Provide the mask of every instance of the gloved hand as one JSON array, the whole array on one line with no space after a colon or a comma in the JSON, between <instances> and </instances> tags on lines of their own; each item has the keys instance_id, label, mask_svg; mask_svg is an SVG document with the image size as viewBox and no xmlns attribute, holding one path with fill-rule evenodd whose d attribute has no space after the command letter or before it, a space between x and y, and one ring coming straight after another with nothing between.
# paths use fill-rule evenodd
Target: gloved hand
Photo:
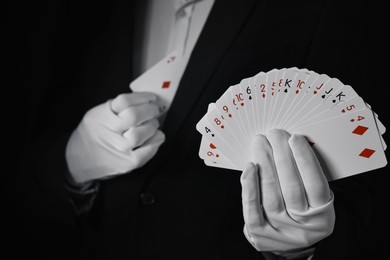
<instances>
[{"instance_id":1,"label":"gloved hand","mask_svg":"<svg viewBox=\"0 0 390 260\"><path fill-rule=\"evenodd\" d=\"M258 134L253 141L253 153L252 163L249 164L241 176L244 223L244 233L248 241L259 251L272 251L278 253L285 251L308 247L330 235L333 231L335 220L335 213L333 203L334 198L324 174L314 152L306 139L302 136L294 135L290 136L286 131L273 129L266 133L266 137Z\"/></svg>"},{"instance_id":2,"label":"gloved hand","mask_svg":"<svg viewBox=\"0 0 390 260\"><path fill-rule=\"evenodd\" d=\"M157 97L151 93L139 93L121 94L114 99L108 101L89 110L84 116L82 120L71 136L67 144L66 151L66 159L70 173L76 183L82 183L107 177L119 174L127 173L142 166L152 158L156 153L159 147L165 141L165 135L158 129L159 125L157 118L160 114L156 103Z\"/></svg>"}]
</instances>

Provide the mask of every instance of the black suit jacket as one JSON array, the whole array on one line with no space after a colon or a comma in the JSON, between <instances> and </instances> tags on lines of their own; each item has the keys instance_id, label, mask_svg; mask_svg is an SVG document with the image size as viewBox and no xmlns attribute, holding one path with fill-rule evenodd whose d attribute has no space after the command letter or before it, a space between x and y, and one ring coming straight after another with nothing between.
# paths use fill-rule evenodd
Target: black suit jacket
<instances>
[{"instance_id":1,"label":"black suit jacket","mask_svg":"<svg viewBox=\"0 0 390 260\"><path fill-rule=\"evenodd\" d=\"M259 0L225 1L217 0L196 45L162 129L167 138L156 156L145 166L131 173L101 182L100 191L94 207L88 216L79 219L74 216L64 185L64 175L67 171L64 156L66 141L87 110L121 93L130 92L128 85L134 77L132 73L133 39L135 10L133 1L118 0L107 2L48 1L37 5L14 6L22 18L10 31L15 43L21 66L13 83L23 87L26 119L18 123L23 133L21 146L25 147L23 159L18 161L20 167L7 190L18 222L14 228L22 234L12 240L45 257L78 256L96 259L262 259L261 255L247 242L242 232L243 224L241 199L240 172L206 167L197 155L201 137L194 127L205 112L209 103L215 101L229 86L257 73L275 68L292 67L306 68L335 77L352 86L377 111L383 122L384 106L376 99L381 94L374 91L376 81L370 81L376 66L370 43L378 34L368 29L381 23L373 18L367 6L360 2L314 1L273 1ZM377 244L373 213L382 202L378 198L383 194L374 189L380 184L386 168L350 177L329 183L335 195L336 225L333 234L317 244L315 259L351 259L375 252Z\"/></svg>"}]
</instances>

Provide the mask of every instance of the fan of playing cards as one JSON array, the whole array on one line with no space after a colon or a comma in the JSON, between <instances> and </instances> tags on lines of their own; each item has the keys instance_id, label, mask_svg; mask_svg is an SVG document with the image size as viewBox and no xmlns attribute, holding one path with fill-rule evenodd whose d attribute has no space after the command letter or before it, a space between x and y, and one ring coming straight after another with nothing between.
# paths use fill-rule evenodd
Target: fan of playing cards
<instances>
[{"instance_id":1,"label":"fan of playing cards","mask_svg":"<svg viewBox=\"0 0 390 260\"><path fill-rule=\"evenodd\" d=\"M224 94L214 103L209 104L208 111L197 124L196 128L202 135L199 155L204 161L206 165L242 171L249 160L252 137L257 134L264 134L270 129L276 128L285 130L291 134L300 134L306 137L318 156L329 181L372 170L383 167L387 164L385 153L386 145L382 137L385 128L371 108L354 90L351 86L343 84L340 80L305 69L291 68L277 69L266 72L261 72L252 77L243 79L239 84L230 86Z\"/></svg>"}]
</instances>

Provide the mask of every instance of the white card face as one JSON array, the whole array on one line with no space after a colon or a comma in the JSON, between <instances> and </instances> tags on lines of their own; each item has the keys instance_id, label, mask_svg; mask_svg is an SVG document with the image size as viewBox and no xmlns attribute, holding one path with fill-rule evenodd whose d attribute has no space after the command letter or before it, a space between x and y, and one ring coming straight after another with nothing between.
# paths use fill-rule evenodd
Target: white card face
<instances>
[{"instance_id":1,"label":"white card face","mask_svg":"<svg viewBox=\"0 0 390 260\"><path fill-rule=\"evenodd\" d=\"M203 136L202 137L201 143L199 151L199 157L203 159L208 166L212 166L216 167L225 168L236 169L237 167L234 163L229 160L218 148L215 144L211 142Z\"/></svg>"},{"instance_id":2,"label":"white card face","mask_svg":"<svg viewBox=\"0 0 390 260\"><path fill-rule=\"evenodd\" d=\"M311 74L307 70L303 70L298 72L291 86L289 85L285 86L282 93L285 95L283 107L281 111L280 112L281 115L276 124L276 127L280 128L283 127L284 122L287 120L288 116L294 107L296 101L297 102L298 102L298 98L300 94L302 94L303 91L307 81Z\"/></svg>"},{"instance_id":3,"label":"white card face","mask_svg":"<svg viewBox=\"0 0 390 260\"><path fill-rule=\"evenodd\" d=\"M223 151L223 154L233 163L238 166L243 167L242 159L233 147L229 141L225 140L223 136L217 130L219 126L218 125L216 129L214 126L216 124L211 124L208 120L208 112L202 118L196 125L196 130L204 137L210 142L214 144L219 150ZM215 103L211 103L209 106L209 111L215 110Z\"/></svg>"},{"instance_id":4,"label":"white card face","mask_svg":"<svg viewBox=\"0 0 390 260\"><path fill-rule=\"evenodd\" d=\"M188 58L184 58L178 51L174 51L168 55L163 59L133 81L130 84L130 89L135 92L150 92L155 93L158 97L158 105L161 112L162 113L166 112L169 108L172 102L178 88L182 75L183 75Z\"/></svg>"},{"instance_id":5,"label":"white card face","mask_svg":"<svg viewBox=\"0 0 390 260\"><path fill-rule=\"evenodd\" d=\"M309 125L299 128L290 130L292 133L307 136L310 142L314 143L313 148L317 153L320 161L322 161L328 180L334 180L383 167L388 164L379 137L372 111L368 109L357 111L344 116L338 117L316 124Z\"/></svg>"},{"instance_id":6,"label":"white card face","mask_svg":"<svg viewBox=\"0 0 390 260\"><path fill-rule=\"evenodd\" d=\"M383 124L379 119L378 116L376 116L377 120L377 122L378 128L380 132L382 135L386 132L386 128Z\"/></svg>"},{"instance_id":7,"label":"white card face","mask_svg":"<svg viewBox=\"0 0 390 260\"><path fill-rule=\"evenodd\" d=\"M338 90L334 92L328 98L315 108L312 110L308 111L308 112L304 120L300 120L300 121L299 125L303 125L311 122L314 121L319 118L321 119L322 115L333 108L333 107L338 105L340 102L344 102L356 96L358 96L351 86L347 85L344 85Z\"/></svg>"},{"instance_id":8,"label":"white card face","mask_svg":"<svg viewBox=\"0 0 390 260\"><path fill-rule=\"evenodd\" d=\"M208 166L222 168L231 170L242 171L242 169L239 169L237 166L226 163L216 163L208 160L204 160L204 163Z\"/></svg>"},{"instance_id":9,"label":"white card face","mask_svg":"<svg viewBox=\"0 0 390 260\"><path fill-rule=\"evenodd\" d=\"M231 140L235 140L234 144L241 149L245 149L245 148L249 141L248 137L242 124L242 120L240 116L239 110L244 108L240 105L245 101L237 101L237 103L231 93L231 88L236 88L237 90L238 85L234 85L227 90L216 102L216 107L215 111L210 111L209 113L210 115L208 119L211 123L218 127L217 131L221 131L221 133L227 134L227 138ZM243 98L241 94L239 97Z\"/></svg>"},{"instance_id":10,"label":"white card face","mask_svg":"<svg viewBox=\"0 0 390 260\"><path fill-rule=\"evenodd\" d=\"M241 115L241 117L245 117L245 120L244 120L247 124L248 130L247 128L247 133L249 136L253 136L256 132L257 123L255 113L255 102L254 89L252 79L254 78L244 78L240 83L240 92L243 93L244 98L245 102L244 113L246 115Z\"/></svg>"},{"instance_id":11,"label":"white card face","mask_svg":"<svg viewBox=\"0 0 390 260\"><path fill-rule=\"evenodd\" d=\"M290 107L287 111L286 116L285 114L283 122L281 122L281 127L285 128L288 122L295 116L292 115L296 115L299 110L305 105L305 95L308 91L309 87L312 86L319 76L319 74L313 72L309 72L310 74L308 78L295 89L294 96L292 99Z\"/></svg>"},{"instance_id":12,"label":"white card face","mask_svg":"<svg viewBox=\"0 0 390 260\"><path fill-rule=\"evenodd\" d=\"M245 139L249 142L248 138L250 135L250 129L246 114L246 108L248 100L247 100L245 94L244 96L244 91L241 91L241 87L240 84L238 84L231 87L230 88L225 97L225 101L229 103L231 107L233 107L234 114L236 115L237 119L238 126L241 130L241 134L240 138Z\"/></svg>"},{"instance_id":13,"label":"white card face","mask_svg":"<svg viewBox=\"0 0 390 260\"><path fill-rule=\"evenodd\" d=\"M320 122L331 119L335 117L341 116L357 111L361 110L366 109L366 107L364 101L361 97L357 96L352 97L352 98L345 101L341 102L327 110L319 116L316 120L311 120L313 121L306 123L308 124L312 124L318 122Z\"/></svg>"},{"instance_id":14,"label":"white card face","mask_svg":"<svg viewBox=\"0 0 390 260\"><path fill-rule=\"evenodd\" d=\"M282 88L278 92L276 101L274 105L274 109L273 116L274 117L273 122L268 128L280 128L289 108L290 108L291 102L294 98L296 91L300 89L304 81L309 75L305 70L303 71L296 69L290 69L285 71Z\"/></svg>"},{"instance_id":15,"label":"white card face","mask_svg":"<svg viewBox=\"0 0 390 260\"><path fill-rule=\"evenodd\" d=\"M342 83L337 79L330 78L326 75L319 75L313 85L308 87L304 96L301 102L301 106L298 110L289 121L290 123L290 127L294 126L298 124L306 118L316 107L321 105L331 93L342 87Z\"/></svg>"},{"instance_id":16,"label":"white card face","mask_svg":"<svg viewBox=\"0 0 390 260\"><path fill-rule=\"evenodd\" d=\"M198 123L196 128L202 135L199 157L209 166L242 171L250 158L251 144L253 136L257 134L264 134L269 130L273 128L283 129L291 134L300 134L306 136L316 152L329 181L384 167L387 163L385 152L387 146L382 136L386 129L370 106L361 98L351 86L345 85L338 79L306 69L293 68L274 69L267 72L260 72L253 76L242 80L237 84L228 87L224 94L214 103L210 104L208 112Z\"/></svg>"},{"instance_id":17,"label":"white card face","mask_svg":"<svg viewBox=\"0 0 390 260\"><path fill-rule=\"evenodd\" d=\"M377 119L377 124L380 132L383 136L384 132L385 134L386 128L383 124L379 119L378 115L374 112L378 120ZM367 103L366 102L366 106L371 109L371 106Z\"/></svg>"},{"instance_id":18,"label":"white card face","mask_svg":"<svg viewBox=\"0 0 390 260\"><path fill-rule=\"evenodd\" d=\"M280 112L284 99L284 95L282 94L286 94L283 91L285 88L286 83L291 85L290 81L292 81L293 76L295 79L295 75L297 72L297 70L282 70L277 76L276 80L277 86L276 84L277 92L276 90L274 96L273 100L272 111L270 115L269 120L268 128L274 128Z\"/></svg>"},{"instance_id":19,"label":"white card face","mask_svg":"<svg viewBox=\"0 0 390 260\"><path fill-rule=\"evenodd\" d=\"M209 166L228 169L237 170L241 170L222 153L214 144L210 142L203 136L202 135L201 144L199 150L199 157L204 160L204 163Z\"/></svg>"},{"instance_id":20,"label":"white card face","mask_svg":"<svg viewBox=\"0 0 390 260\"><path fill-rule=\"evenodd\" d=\"M204 136L206 135L202 135L201 144L200 143L199 153L199 157L204 160L204 161L206 165L215 167L231 169L237 169L237 166L226 157L213 142L211 142ZM213 109L215 109L215 103L211 103L208 107L208 112ZM207 138L214 139L212 133L211 135L211 130L207 130L203 128L205 131L210 132L210 133ZM212 140L215 141L217 140Z\"/></svg>"},{"instance_id":21,"label":"white card face","mask_svg":"<svg viewBox=\"0 0 390 260\"><path fill-rule=\"evenodd\" d=\"M276 78L278 74L279 73L283 73L277 70L273 70L268 73L267 72L266 88L266 92L269 94L266 96L265 109L265 113L263 123L264 121L264 130L268 129L268 128L270 124L270 120L269 120L273 112L273 104L275 99L277 88ZM282 71L284 70L283 68Z\"/></svg>"},{"instance_id":22,"label":"white card face","mask_svg":"<svg viewBox=\"0 0 390 260\"><path fill-rule=\"evenodd\" d=\"M266 111L266 104L269 93L266 86L267 82L267 74L263 72L258 74L254 77L254 94L256 103L254 107L255 107L255 112L257 124L256 130L257 129L256 133L263 133L265 126L266 122L265 121L266 113L269 111Z\"/></svg>"},{"instance_id":23,"label":"white card face","mask_svg":"<svg viewBox=\"0 0 390 260\"><path fill-rule=\"evenodd\" d=\"M286 127L291 127L295 124L301 119L301 115L304 115L307 110L306 107L319 92L327 82L331 79L328 75L324 74L320 74L312 83L307 85L305 93L302 93L303 95L298 106L291 115L285 124Z\"/></svg>"},{"instance_id":24,"label":"white card face","mask_svg":"<svg viewBox=\"0 0 390 260\"><path fill-rule=\"evenodd\" d=\"M332 78L322 86L320 90L315 94L313 96L308 102L305 106L304 109L303 113L299 116L294 124L294 126L301 124L301 122L303 122L312 115L313 111L316 111L317 107L319 107L334 93L344 86L338 79Z\"/></svg>"},{"instance_id":25,"label":"white card face","mask_svg":"<svg viewBox=\"0 0 390 260\"><path fill-rule=\"evenodd\" d=\"M245 161L247 151L245 146L244 139L240 139L241 135L237 136L237 133L241 133L237 125L230 124L227 119L223 118L222 117L220 112L217 108L210 111L207 115L207 120L210 125L214 128L218 136L222 137L226 143L230 145L229 149L231 149L234 154L240 158L240 161L243 162ZM226 155L237 165L238 165L227 153L223 150ZM218 145L218 147L224 147L224 145ZM232 120L229 122L237 122Z\"/></svg>"}]
</instances>

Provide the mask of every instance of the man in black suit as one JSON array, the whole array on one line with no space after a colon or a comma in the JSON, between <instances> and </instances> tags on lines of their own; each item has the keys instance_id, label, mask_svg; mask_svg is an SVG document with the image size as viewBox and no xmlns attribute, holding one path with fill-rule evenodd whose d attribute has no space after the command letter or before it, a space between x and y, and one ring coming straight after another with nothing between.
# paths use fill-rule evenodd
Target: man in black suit
<instances>
[{"instance_id":1,"label":"man in black suit","mask_svg":"<svg viewBox=\"0 0 390 260\"><path fill-rule=\"evenodd\" d=\"M260 71L267 71L274 68L291 67L307 68L336 77L352 86L363 95L368 81L364 34L360 30L359 18L352 15L346 16L347 12L362 13L360 3L338 4L328 1L310 1L278 3L271 1L221 1L217 0L194 50L161 131L165 134L165 142L160 146L151 160L147 160L129 173L98 181L98 194L94 193L96 186L92 186L90 193L70 192L66 180L69 175L65 152L71 134L88 111L123 93L128 93L128 84L133 79L131 60L132 55L133 5L132 1L117 1L108 5L78 3L76 8L70 3L56 2L45 5L31 32L26 67L29 98L32 102L29 111L31 118L25 156L16 182L22 204L17 206L17 211L28 216L22 220L31 224L33 231L40 230L50 238L41 251L49 255L64 246L72 257L120 259L124 258L147 259L166 257L177 259L258 259L263 256L247 240L243 233L244 222L242 208L240 175L225 170L206 167L197 155L200 138L194 126L207 109L207 104L217 99L228 86ZM334 204L336 219L333 233L315 244L314 259L332 259L352 256L367 228L371 202L369 182L375 177L361 175L329 183L335 198ZM92 202L87 213L82 210ZM75 208L81 211L75 214Z\"/></svg>"}]
</instances>

